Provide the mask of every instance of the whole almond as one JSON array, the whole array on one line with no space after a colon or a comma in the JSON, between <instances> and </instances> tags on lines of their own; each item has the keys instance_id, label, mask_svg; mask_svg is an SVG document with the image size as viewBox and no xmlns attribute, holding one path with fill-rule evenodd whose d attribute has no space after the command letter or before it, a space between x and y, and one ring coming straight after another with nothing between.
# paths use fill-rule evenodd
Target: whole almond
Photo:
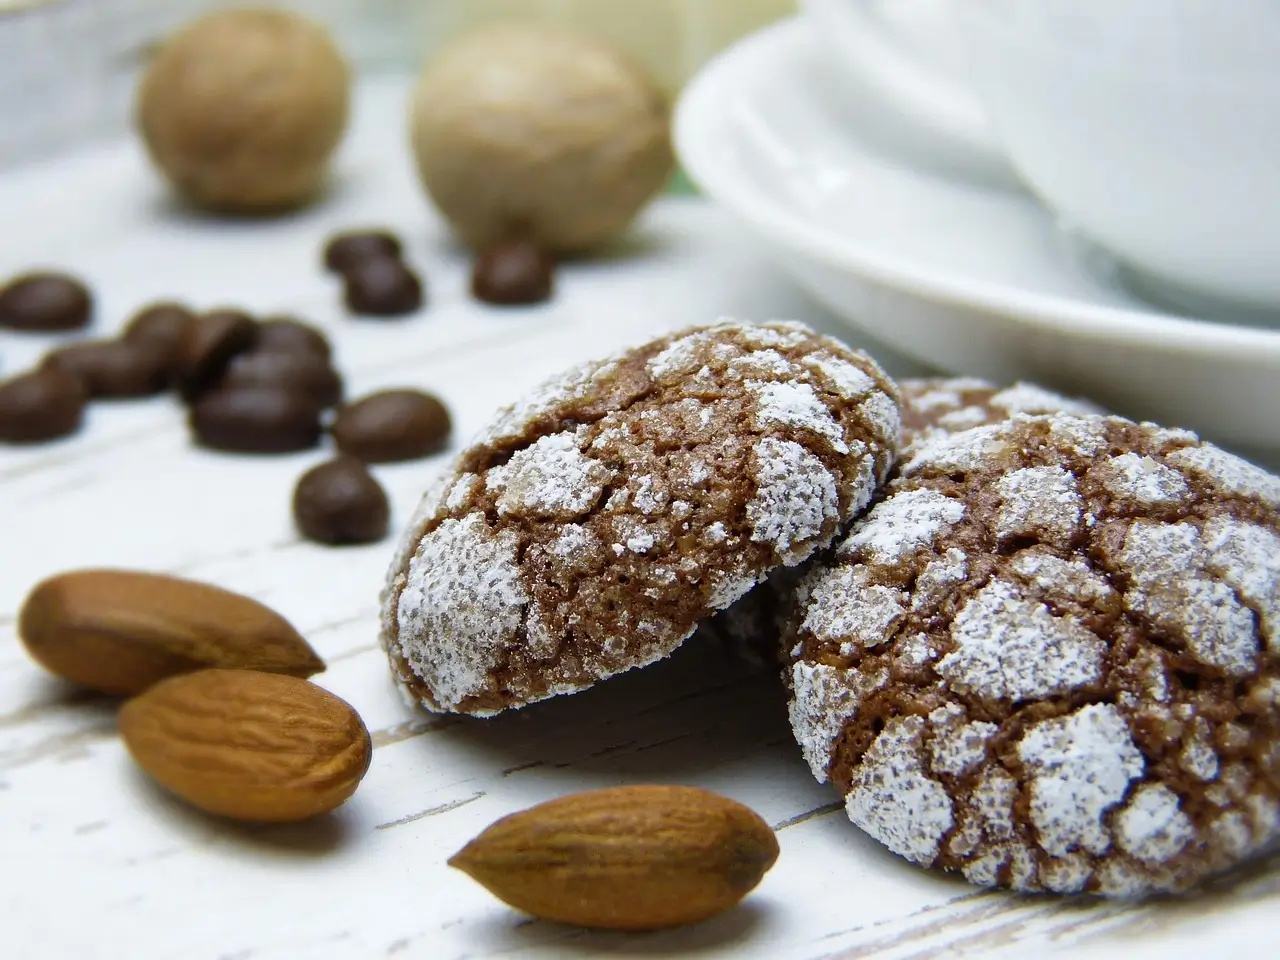
<instances>
[{"instance_id":1,"label":"whole almond","mask_svg":"<svg viewBox=\"0 0 1280 960\"><path fill-rule=\"evenodd\" d=\"M114 570L84 570L55 576L34 587L19 612L18 632L29 653L42 667L72 682L103 693L126 695L139 693L166 677L210 667L241 668L308 677L324 669L324 662L284 618L253 599L206 584L160 575Z\"/></svg>"},{"instance_id":2,"label":"whole almond","mask_svg":"<svg viewBox=\"0 0 1280 960\"><path fill-rule=\"evenodd\" d=\"M588 927L635 930L663 928L702 921L734 905L757 885L779 854L777 839L768 825L749 808L720 795L690 786L636 785L569 795L506 817L493 824L448 861L465 872L508 905L541 918Z\"/></svg>"},{"instance_id":3,"label":"whole almond","mask_svg":"<svg viewBox=\"0 0 1280 960\"><path fill-rule=\"evenodd\" d=\"M253 671L213 669L168 678L126 703L120 711L119 726L124 743L137 764L163 786L205 812L245 821L278 822L302 820L333 810L353 794L372 761L371 735L355 710L346 701L303 679Z\"/></svg>"}]
</instances>

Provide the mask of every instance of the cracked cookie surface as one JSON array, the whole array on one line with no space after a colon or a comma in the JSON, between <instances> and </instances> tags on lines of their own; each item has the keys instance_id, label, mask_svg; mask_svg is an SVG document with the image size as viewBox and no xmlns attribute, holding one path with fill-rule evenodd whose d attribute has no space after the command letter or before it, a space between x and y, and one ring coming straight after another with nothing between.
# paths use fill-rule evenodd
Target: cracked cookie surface
<instances>
[{"instance_id":1,"label":"cracked cookie surface","mask_svg":"<svg viewBox=\"0 0 1280 960\"><path fill-rule=\"evenodd\" d=\"M605 677L663 658L692 633L700 620L732 604L774 567L796 565L830 542L845 523L865 507L887 472L900 435L896 388L871 359L798 324L721 323L670 335L606 360L577 367L505 411L425 497L401 541L383 594L382 639L398 681L409 697L433 710L486 715L585 687Z\"/></svg>"},{"instance_id":2,"label":"cracked cookie surface","mask_svg":"<svg viewBox=\"0 0 1280 960\"><path fill-rule=\"evenodd\" d=\"M973 427L1003 422L1018 414L1066 413L1076 415L1095 415L1107 412L1087 401L1069 398L1031 383L1019 382L1003 387L981 379L964 377L907 378L898 381L901 419L900 458L908 457L920 444ZM705 622L700 628L710 639L759 666L777 663L786 649L780 645L778 616L797 580L797 570L783 567L728 609Z\"/></svg>"},{"instance_id":3,"label":"cracked cookie surface","mask_svg":"<svg viewBox=\"0 0 1280 960\"><path fill-rule=\"evenodd\" d=\"M1280 479L1185 432L1111 417L1029 416L932 437L904 458L874 507L808 569L790 597L785 626L793 729L814 775L841 790L850 819L897 854L920 864L956 870L978 885L1126 897L1186 888L1280 838Z\"/></svg>"},{"instance_id":4,"label":"cracked cookie surface","mask_svg":"<svg viewBox=\"0 0 1280 960\"><path fill-rule=\"evenodd\" d=\"M946 378L909 378L899 381L901 400L902 430L901 445L903 457L908 455L919 444L942 435L1004 421L1018 414L1039 415L1062 413L1080 416L1104 415L1108 412L1089 401L1065 396L1028 382L1021 381L1002 387L981 379L964 377Z\"/></svg>"}]
</instances>

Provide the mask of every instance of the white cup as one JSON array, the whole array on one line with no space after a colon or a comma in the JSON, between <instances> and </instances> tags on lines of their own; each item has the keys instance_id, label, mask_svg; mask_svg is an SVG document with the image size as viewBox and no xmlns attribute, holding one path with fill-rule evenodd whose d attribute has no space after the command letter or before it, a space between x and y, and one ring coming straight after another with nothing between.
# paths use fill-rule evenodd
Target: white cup
<instances>
[{"instance_id":1,"label":"white cup","mask_svg":"<svg viewBox=\"0 0 1280 960\"><path fill-rule=\"evenodd\" d=\"M904 43L885 27L890 0L806 0L807 11L818 21L852 17L879 27L862 31L858 43L876 44L893 71L875 67L889 96L911 91L901 103L909 120L923 116L918 107L932 99L938 105L931 115L941 150L987 149L1008 160L1031 190L1069 226L1115 255L1167 297L1201 306L1200 300L1272 311L1280 309L1280 3L1275 0L891 0L926 12L934 34L950 32L967 58L968 72L941 69L936 51ZM858 55L843 40L840 56Z\"/></svg>"}]
</instances>

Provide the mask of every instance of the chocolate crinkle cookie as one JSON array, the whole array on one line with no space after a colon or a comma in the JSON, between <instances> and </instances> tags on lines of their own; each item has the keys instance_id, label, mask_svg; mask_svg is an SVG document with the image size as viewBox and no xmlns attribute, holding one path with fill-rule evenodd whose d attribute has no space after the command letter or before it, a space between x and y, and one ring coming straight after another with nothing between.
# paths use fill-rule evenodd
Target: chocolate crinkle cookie
<instances>
[{"instance_id":1,"label":"chocolate crinkle cookie","mask_svg":"<svg viewBox=\"0 0 1280 960\"><path fill-rule=\"evenodd\" d=\"M723 323L673 334L604 361L576 368L502 413L425 498L404 536L384 589L382 638L398 680L410 697L432 710L484 715L586 687L600 679L665 657L694 631L699 621L739 599L773 567L798 564L832 540L843 525L865 507L888 471L900 435L896 388L871 359L800 325Z\"/></svg>"},{"instance_id":2,"label":"chocolate crinkle cookie","mask_svg":"<svg viewBox=\"0 0 1280 960\"><path fill-rule=\"evenodd\" d=\"M978 426L1003 422L1018 414L1067 413L1077 415L1091 415L1107 413L1092 402L1070 398L1023 381L1001 387L979 378L907 378L898 381L901 419L901 457L907 457L922 443ZM774 665L786 651L779 643L779 617L785 614L788 598L804 568L779 568L766 580L726 610L704 622L700 628L703 635L756 666Z\"/></svg>"},{"instance_id":3,"label":"chocolate crinkle cookie","mask_svg":"<svg viewBox=\"0 0 1280 960\"><path fill-rule=\"evenodd\" d=\"M1185 432L1111 417L1026 416L933 438L902 461L875 506L807 572L792 596L787 629L792 726L815 776L838 786L851 820L896 853L916 863L960 871L975 884L1123 897L1183 889L1259 850L1280 833L1280 479Z\"/></svg>"},{"instance_id":4,"label":"chocolate crinkle cookie","mask_svg":"<svg viewBox=\"0 0 1280 960\"><path fill-rule=\"evenodd\" d=\"M909 378L899 381L901 400L903 454L908 455L919 444L942 435L1004 421L1018 414L1037 415L1063 413L1082 416L1101 415L1109 412L1089 401L1067 397L1031 383L1021 381L1002 387L981 379L956 377L952 378Z\"/></svg>"}]
</instances>

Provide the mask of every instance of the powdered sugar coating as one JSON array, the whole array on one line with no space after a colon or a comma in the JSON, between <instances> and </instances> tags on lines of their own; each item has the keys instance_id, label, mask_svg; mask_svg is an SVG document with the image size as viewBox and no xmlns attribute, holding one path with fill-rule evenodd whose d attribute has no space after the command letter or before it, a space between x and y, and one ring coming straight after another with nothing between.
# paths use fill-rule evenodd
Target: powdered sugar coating
<instances>
[{"instance_id":1,"label":"powdered sugar coating","mask_svg":"<svg viewBox=\"0 0 1280 960\"><path fill-rule=\"evenodd\" d=\"M946 533L963 518L965 509L961 502L930 490L910 490L881 502L870 511L841 543L841 552L864 551L868 557L880 563L898 562L916 550L932 544L938 536Z\"/></svg>"},{"instance_id":2,"label":"powdered sugar coating","mask_svg":"<svg viewBox=\"0 0 1280 960\"><path fill-rule=\"evenodd\" d=\"M820 352L806 358L804 363L820 372L846 399L856 401L867 397L874 392L881 392L876 380L860 367L830 353Z\"/></svg>"},{"instance_id":3,"label":"powdered sugar coating","mask_svg":"<svg viewBox=\"0 0 1280 960\"><path fill-rule=\"evenodd\" d=\"M1199 525L1188 523L1165 524L1142 520L1130 524L1115 562L1131 577L1131 585L1125 596L1126 605L1184 644L1191 656L1201 663L1240 677L1254 672L1258 644L1255 616L1228 584L1206 573L1207 558Z\"/></svg>"},{"instance_id":4,"label":"powdered sugar coating","mask_svg":"<svg viewBox=\"0 0 1280 960\"><path fill-rule=\"evenodd\" d=\"M1209 444L1200 444L1179 449L1170 454L1169 461L1175 467L1212 485L1223 494L1260 500L1271 508L1280 509L1280 478L1245 460Z\"/></svg>"},{"instance_id":5,"label":"powdered sugar coating","mask_svg":"<svg viewBox=\"0 0 1280 960\"><path fill-rule=\"evenodd\" d=\"M960 776L977 769L986 759L987 747L991 738L999 729L995 724L979 721L964 723L955 722L956 718L963 715L961 711L941 708L932 713L929 718L936 732L929 746L931 766L938 773Z\"/></svg>"},{"instance_id":6,"label":"powdered sugar coating","mask_svg":"<svg viewBox=\"0 0 1280 960\"><path fill-rule=\"evenodd\" d=\"M983 425L997 424L1019 414L1034 415L1065 413L1077 416L1101 415L1106 412L1091 402L1066 397L1030 383L1021 382L1002 388L984 380L973 378L909 378L900 382L903 426L902 443L904 453L913 453L917 446L932 439Z\"/></svg>"},{"instance_id":7,"label":"powdered sugar coating","mask_svg":"<svg viewBox=\"0 0 1280 960\"><path fill-rule=\"evenodd\" d=\"M1034 384L1021 382L1000 390L990 398L989 405L1003 411L1008 418L1019 414L1036 415L1058 413L1065 413L1077 416L1088 416L1102 414L1106 412L1092 402L1065 397Z\"/></svg>"},{"instance_id":8,"label":"powdered sugar coating","mask_svg":"<svg viewBox=\"0 0 1280 960\"><path fill-rule=\"evenodd\" d=\"M1097 855L1108 852L1112 839L1103 822L1104 816L1124 799L1131 782L1141 776L1146 764L1120 712L1111 704L1092 704L1059 719L1047 720L1030 727L1018 744L1018 756L1029 775L1030 815L1043 851L1059 857L1079 849Z\"/></svg>"},{"instance_id":9,"label":"powdered sugar coating","mask_svg":"<svg viewBox=\"0 0 1280 960\"><path fill-rule=\"evenodd\" d=\"M990 457L1005 451L1006 447L1003 432L998 424L988 424L955 433L942 433L917 445L905 454L898 464L898 471L903 476L909 476L925 468L962 471L979 467Z\"/></svg>"},{"instance_id":10,"label":"powdered sugar coating","mask_svg":"<svg viewBox=\"0 0 1280 960\"><path fill-rule=\"evenodd\" d=\"M936 855L944 837L954 824L953 804L943 785L927 776L923 766L922 747L923 721L918 717L891 720L871 746L856 774L846 800L849 818L894 852L918 863L930 863Z\"/></svg>"},{"instance_id":11,"label":"powdered sugar coating","mask_svg":"<svg viewBox=\"0 0 1280 960\"><path fill-rule=\"evenodd\" d=\"M1274 654L1280 653L1280 538L1271 529L1219 516L1210 521L1204 528L1203 539L1205 569L1208 573L1222 578L1253 611L1258 618L1260 630L1268 649Z\"/></svg>"},{"instance_id":12,"label":"powdered sugar coating","mask_svg":"<svg viewBox=\"0 0 1280 960\"><path fill-rule=\"evenodd\" d=\"M756 422L758 427L764 429L773 424L795 427L826 438L838 453L849 453L849 448L843 437L843 431L829 409L819 398L812 385L803 382L779 381L748 381L747 385L757 398Z\"/></svg>"},{"instance_id":13,"label":"powdered sugar coating","mask_svg":"<svg viewBox=\"0 0 1280 960\"><path fill-rule=\"evenodd\" d=\"M897 441L896 388L871 359L797 324L751 325L728 321L672 334L595 364L580 365L504 411L458 459L404 535L384 592L382 639L398 681L429 709L484 715L589 686L597 680L666 656L712 614L729 606L776 567L798 564L827 543L866 502L889 468ZM474 569L462 570L449 557L464 546ZM502 591L480 589L499 570ZM447 570L458 585L447 590L437 570Z\"/></svg>"},{"instance_id":14,"label":"powdered sugar coating","mask_svg":"<svg viewBox=\"0 0 1280 960\"><path fill-rule=\"evenodd\" d=\"M805 758L841 791L854 821L908 859L961 872L974 883L1122 897L1186 888L1280 837L1280 746L1280 668L1274 636L1280 617L1280 517L1257 473L1233 492L1202 474L1201 442L1191 434L1113 418L1052 415L1012 417L956 433L939 432L915 447L870 511L808 569L783 610L781 649L788 651L792 683L803 666L822 664L824 683L809 690L804 713L809 738ZM939 837L946 809L955 822Z\"/></svg>"},{"instance_id":15,"label":"powdered sugar coating","mask_svg":"<svg viewBox=\"0 0 1280 960\"><path fill-rule=\"evenodd\" d=\"M996 534L1002 540L1017 536L1033 536L1042 542L1063 545L1070 540L1081 520L1083 505L1072 474L1058 466L1022 468L1001 476L994 485L1002 500L996 521Z\"/></svg>"},{"instance_id":16,"label":"powdered sugar coating","mask_svg":"<svg viewBox=\"0 0 1280 960\"><path fill-rule=\"evenodd\" d=\"M518 626L529 597L521 581L514 535L490 531L482 513L470 513L461 520L444 520L432 538L424 539L409 565L406 588L399 595L396 613L404 631L435 638L430 649L412 642L402 645L402 654L414 670L432 685L437 704L448 710L485 686L488 673L498 662L511 635Z\"/></svg>"},{"instance_id":17,"label":"powdered sugar coating","mask_svg":"<svg viewBox=\"0 0 1280 960\"><path fill-rule=\"evenodd\" d=\"M949 548L944 556L929 561L916 579L912 608L916 613L933 613L943 599L952 593L954 587L964 582L969 576L968 558L964 551L954 548Z\"/></svg>"},{"instance_id":18,"label":"powdered sugar coating","mask_svg":"<svg viewBox=\"0 0 1280 960\"><path fill-rule=\"evenodd\" d=\"M876 646L890 640L892 629L906 613L904 592L889 586L870 584L867 570L855 567L842 567L831 569L819 566L810 572L798 591L812 615L801 626L821 639L838 644L841 650Z\"/></svg>"},{"instance_id":19,"label":"powdered sugar coating","mask_svg":"<svg viewBox=\"0 0 1280 960\"><path fill-rule=\"evenodd\" d=\"M793 665L791 681L793 694L789 706L789 715L806 761L819 782L826 781L826 765L832 743L841 730L840 716L845 712L856 710L859 697L887 681L887 672L874 676L860 676L853 683L837 669L823 664L811 664L799 662Z\"/></svg>"},{"instance_id":20,"label":"powdered sugar coating","mask_svg":"<svg viewBox=\"0 0 1280 960\"><path fill-rule=\"evenodd\" d=\"M488 490L499 494L497 504L499 514L567 519L587 513L599 498L605 485L612 477L611 471L582 454L573 433L561 433L539 438L532 446L516 452L507 464L489 470L485 482Z\"/></svg>"},{"instance_id":21,"label":"powdered sugar coating","mask_svg":"<svg viewBox=\"0 0 1280 960\"><path fill-rule=\"evenodd\" d=\"M1106 492L1114 499L1141 508L1182 503L1190 494L1190 488L1185 478L1177 471L1159 463L1151 457L1130 452L1111 458L1098 466L1094 473L1099 479Z\"/></svg>"},{"instance_id":22,"label":"powdered sugar coating","mask_svg":"<svg viewBox=\"0 0 1280 960\"><path fill-rule=\"evenodd\" d=\"M839 501L835 478L822 461L795 441L764 437L752 448L757 492L747 507L747 519L752 525L751 540L771 544L789 566L800 558L793 553L794 545L811 543L820 536L825 526L836 521L839 515Z\"/></svg>"},{"instance_id":23,"label":"powdered sugar coating","mask_svg":"<svg viewBox=\"0 0 1280 960\"><path fill-rule=\"evenodd\" d=\"M1124 851L1145 862L1157 864L1167 861L1182 851L1195 838L1195 829L1191 821L1181 810L1179 796L1162 784L1145 784L1136 790L1116 819L1117 842Z\"/></svg>"},{"instance_id":24,"label":"powdered sugar coating","mask_svg":"<svg viewBox=\"0 0 1280 960\"><path fill-rule=\"evenodd\" d=\"M1044 603L1023 598L1016 586L1000 580L991 580L965 603L950 626L954 649L939 661L936 668L950 689L963 691L987 699L1016 701L1038 699L1087 686L1100 678L1105 645L1098 637L1071 618L1054 616Z\"/></svg>"}]
</instances>

